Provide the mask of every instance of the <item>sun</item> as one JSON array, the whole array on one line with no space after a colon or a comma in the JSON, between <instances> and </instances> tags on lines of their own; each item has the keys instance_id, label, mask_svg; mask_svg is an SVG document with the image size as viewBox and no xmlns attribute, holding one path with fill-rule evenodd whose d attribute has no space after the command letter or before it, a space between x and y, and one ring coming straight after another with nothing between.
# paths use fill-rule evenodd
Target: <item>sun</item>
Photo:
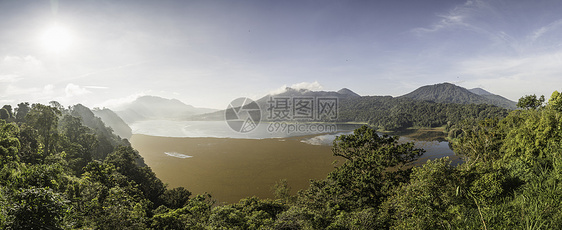
<instances>
[{"instance_id":1,"label":"sun","mask_svg":"<svg viewBox=\"0 0 562 230\"><path fill-rule=\"evenodd\" d=\"M48 51L58 54L63 53L69 50L72 45L73 39L72 35L68 29L58 24L52 24L44 30L40 38L41 45Z\"/></svg>"}]
</instances>

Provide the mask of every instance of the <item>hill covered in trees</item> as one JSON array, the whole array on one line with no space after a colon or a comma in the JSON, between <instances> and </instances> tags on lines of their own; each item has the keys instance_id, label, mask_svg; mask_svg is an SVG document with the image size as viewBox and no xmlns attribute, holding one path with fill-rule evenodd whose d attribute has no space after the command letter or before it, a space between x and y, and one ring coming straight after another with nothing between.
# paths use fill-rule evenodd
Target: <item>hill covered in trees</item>
<instances>
[{"instance_id":1,"label":"hill covered in trees","mask_svg":"<svg viewBox=\"0 0 562 230\"><path fill-rule=\"evenodd\" d=\"M72 229L81 228L120 229L127 228L140 229L144 228L154 209L161 206L176 208L183 205L191 194L183 188L168 189L145 164L142 158L130 145L127 140L120 138L87 108L81 105L76 105L66 109L55 101L49 105L21 103L12 110L11 106L2 107L9 116L3 116L0 123L0 229Z\"/></svg>"},{"instance_id":2,"label":"hill covered in trees","mask_svg":"<svg viewBox=\"0 0 562 230\"><path fill-rule=\"evenodd\" d=\"M410 93L399 97L385 96L361 96L346 87L338 91L314 91L303 89L298 90L289 88L280 93L262 97L256 101L264 112L271 106L267 103L273 98L309 97L316 98L329 97L338 99L338 122L364 122L384 130L397 130L412 127L435 127L442 126L469 118L487 118L507 115L508 110L516 108L515 103L498 95L492 94L482 89L469 90L449 83L444 83L433 85L423 86ZM224 120L224 110L212 113L197 115L190 118L197 120ZM262 120L268 120L267 113L262 112Z\"/></svg>"},{"instance_id":3,"label":"hill covered in trees","mask_svg":"<svg viewBox=\"0 0 562 230\"><path fill-rule=\"evenodd\" d=\"M416 100L429 101L441 103L473 104L485 104L494 105L508 109L516 109L516 103L498 95L492 94L480 88L468 90L450 83L442 83L439 84L423 86L409 93L399 97L404 98L408 98Z\"/></svg>"},{"instance_id":4,"label":"hill covered in trees","mask_svg":"<svg viewBox=\"0 0 562 230\"><path fill-rule=\"evenodd\" d=\"M396 98L388 96L365 96L358 98L344 99L340 100L340 108L338 117L338 121L343 122L365 122L373 126L383 130L399 130L412 127L435 127L448 126L457 123L466 119L481 119L499 117L505 117L509 110L489 104L467 104L445 103L436 103L432 101L423 101L400 97Z\"/></svg>"},{"instance_id":5,"label":"hill covered in trees","mask_svg":"<svg viewBox=\"0 0 562 230\"><path fill-rule=\"evenodd\" d=\"M424 151L414 147L414 143L400 143L396 137L378 135L375 128L364 126L350 134L337 137L332 148L333 154L345 160L323 179L311 181L309 188L292 195L286 181L279 181L273 189L277 199L265 201L255 197L243 199L234 204L215 205L208 195L193 196L184 188L168 189L142 161L141 157L127 143L109 132L85 107L77 105L65 110L54 102L51 106L21 103L15 110L5 108L0 124L0 227L11 229L74 229L78 228L123 229L507 229L511 228L552 229L562 225L562 159L559 155L562 145L562 95L555 91L548 102L532 96L523 97L518 104L522 109L509 112L505 118L490 118L457 123L459 132L451 141L453 149L465 159L459 166L453 166L448 158L429 161L419 167L411 167L411 163L420 157Z\"/></svg>"},{"instance_id":6,"label":"hill covered in trees","mask_svg":"<svg viewBox=\"0 0 562 230\"><path fill-rule=\"evenodd\" d=\"M94 108L92 111L94 115L98 117L108 126L112 128L114 133L120 137L129 139L132 135L132 129L120 118L116 113L109 109L105 108L102 109L98 108Z\"/></svg>"}]
</instances>

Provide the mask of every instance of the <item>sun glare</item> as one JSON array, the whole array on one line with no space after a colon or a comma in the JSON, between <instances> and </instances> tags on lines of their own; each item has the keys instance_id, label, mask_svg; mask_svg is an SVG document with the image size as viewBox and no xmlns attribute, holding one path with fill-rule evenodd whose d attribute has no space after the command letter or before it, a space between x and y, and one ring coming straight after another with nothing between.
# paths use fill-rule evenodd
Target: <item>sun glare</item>
<instances>
[{"instance_id":1,"label":"sun glare","mask_svg":"<svg viewBox=\"0 0 562 230\"><path fill-rule=\"evenodd\" d=\"M66 51L71 47L72 43L72 34L64 27L57 24L54 24L49 27L45 29L41 37L41 42L43 47L47 50L54 53L58 54L62 53Z\"/></svg>"}]
</instances>

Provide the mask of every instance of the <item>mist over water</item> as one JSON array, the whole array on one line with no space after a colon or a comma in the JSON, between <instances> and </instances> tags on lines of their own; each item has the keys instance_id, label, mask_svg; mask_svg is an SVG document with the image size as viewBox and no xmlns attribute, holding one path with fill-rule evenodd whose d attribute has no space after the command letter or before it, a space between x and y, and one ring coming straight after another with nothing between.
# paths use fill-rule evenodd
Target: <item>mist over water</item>
<instances>
[{"instance_id":1,"label":"mist over water","mask_svg":"<svg viewBox=\"0 0 562 230\"><path fill-rule=\"evenodd\" d=\"M231 130L225 121L181 121L159 120L149 120L135 123L130 126L134 134L139 134L164 137L203 137L226 138L251 139L280 138L322 134L325 132L317 131L296 131L285 128L273 126L272 123L263 122L259 124L255 130L247 133L242 133ZM336 126L337 130L333 133L339 133L344 132L348 133L361 126L356 124L315 123L310 123L317 126ZM295 124L286 123L282 123L291 127Z\"/></svg>"}]
</instances>

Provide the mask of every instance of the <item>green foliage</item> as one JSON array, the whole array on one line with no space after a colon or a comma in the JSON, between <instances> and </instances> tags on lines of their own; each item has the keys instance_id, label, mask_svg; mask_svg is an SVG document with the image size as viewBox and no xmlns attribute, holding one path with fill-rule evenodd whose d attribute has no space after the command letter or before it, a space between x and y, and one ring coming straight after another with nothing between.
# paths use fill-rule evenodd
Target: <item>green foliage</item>
<instances>
[{"instance_id":1,"label":"green foliage","mask_svg":"<svg viewBox=\"0 0 562 230\"><path fill-rule=\"evenodd\" d=\"M67 209L66 202L62 196L49 188L30 188L28 189L21 189L13 192L13 194L8 194L10 201L7 213L9 217L5 226L9 229L60 229L63 225L63 220L68 211Z\"/></svg>"},{"instance_id":2,"label":"green foliage","mask_svg":"<svg viewBox=\"0 0 562 230\"><path fill-rule=\"evenodd\" d=\"M189 200L186 205L178 209L171 209L161 206L155 210L155 214L151 220L151 227L154 229L172 229L176 230L187 229L206 229L211 214L212 206L214 203L209 195L197 195Z\"/></svg>"},{"instance_id":3,"label":"green foliage","mask_svg":"<svg viewBox=\"0 0 562 230\"><path fill-rule=\"evenodd\" d=\"M488 119L479 121L475 124L464 122L466 123L461 124L460 133L456 135L459 137L453 140L454 148L455 153L465 157L465 161L471 164L478 162L491 162L500 158L501 158L500 151L501 146L504 135L502 131L498 129L498 119Z\"/></svg>"},{"instance_id":4,"label":"green foliage","mask_svg":"<svg viewBox=\"0 0 562 230\"><path fill-rule=\"evenodd\" d=\"M29 125L38 131L39 137L40 142L43 144L46 155L50 155L52 153L56 151L58 134L57 130L58 122L58 117L62 113L54 107L47 106L40 104L33 104L30 111L26 116L26 120Z\"/></svg>"},{"instance_id":5,"label":"green foliage","mask_svg":"<svg viewBox=\"0 0 562 230\"><path fill-rule=\"evenodd\" d=\"M464 163L453 167L449 158L432 160L417 168L411 165L424 152L410 143L399 143L398 137L380 136L373 127L364 126L350 134L337 137L331 151L345 160L323 179L311 181L310 187L291 196L287 180L281 180L272 189L278 200L264 200L254 197L243 199L234 204L216 205L209 195L199 195L190 198L191 192L184 188L167 189L130 145L116 136L84 106L78 105L65 109L54 101L50 106L22 103L15 110L15 118L0 119L0 228L15 229L287 229L552 229L562 225L562 130L561 95L555 91L545 107L544 100L530 97L520 101L527 109L513 111L507 115L507 111L494 106L446 104L380 97L352 98L340 115L345 119L369 121L376 126L391 129L418 126L446 125L453 149L465 159Z\"/></svg>"},{"instance_id":6,"label":"green foliage","mask_svg":"<svg viewBox=\"0 0 562 230\"><path fill-rule=\"evenodd\" d=\"M0 167L9 162L17 161L18 157L17 153L21 147L20 141L17 137L19 134L19 129L16 125L12 123L6 124L6 122L0 119Z\"/></svg>"},{"instance_id":7,"label":"green foliage","mask_svg":"<svg viewBox=\"0 0 562 230\"><path fill-rule=\"evenodd\" d=\"M191 195L191 192L186 189L183 187L177 187L177 188L165 190L163 194L162 194L160 198L162 201L163 205L164 205L171 209L176 209L184 207L188 202Z\"/></svg>"},{"instance_id":8,"label":"green foliage","mask_svg":"<svg viewBox=\"0 0 562 230\"><path fill-rule=\"evenodd\" d=\"M365 97L342 99L340 105L338 117L339 121L346 122L351 121L366 122L375 127L385 130L399 130L411 127L439 127L459 123L464 120L469 119L480 119L500 117L505 117L508 113L506 109L486 104L467 104L437 103L429 101L422 101L405 98L395 98L388 96L373 96L369 97Z\"/></svg>"},{"instance_id":9,"label":"green foliage","mask_svg":"<svg viewBox=\"0 0 562 230\"><path fill-rule=\"evenodd\" d=\"M537 98L537 96L533 94L534 95L527 95L523 97L520 98L517 104L518 109L519 108L528 109L537 109L542 107L545 101L544 95L540 95L542 96L539 98Z\"/></svg>"},{"instance_id":10,"label":"green foliage","mask_svg":"<svg viewBox=\"0 0 562 230\"><path fill-rule=\"evenodd\" d=\"M558 91L554 91L551 96L551 97L548 102L548 106L549 106L554 110L560 112L562 112L562 96Z\"/></svg>"},{"instance_id":11,"label":"green foliage","mask_svg":"<svg viewBox=\"0 0 562 230\"><path fill-rule=\"evenodd\" d=\"M27 102L23 102L17 105L19 106L14 110L16 111L16 115L15 117L17 122L22 122L24 121L27 114L30 110L29 103Z\"/></svg>"},{"instance_id":12,"label":"green foliage","mask_svg":"<svg viewBox=\"0 0 562 230\"><path fill-rule=\"evenodd\" d=\"M192 208L194 212L204 210L188 197L192 194L182 187L167 191L165 186L145 164L136 151L131 148L128 143L115 136L99 119L94 117L88 109L82 106L76 106L66 110L59 103L51 102L51 106L36 104L20 103L16 109L15 118L0 119L0 207L0 228L17 229L73 229L77 228L122 229L145 229L151 225L154 207L163 204L175 209L186 207ZM9 113L11 107L4 106L3 110ZM194 223L200 223L203 217L199 217ZM206 219L210 214L210 204L206 206L209 210ZM6 123L14 120L18 123Z\"/></svg>"},{"instance_id":13,"label":"green foliage","mask_svg":"<svg viewBox=\"0 0 562 230\"><path fill-rule=\"evenodd\" d=\"M305 220L311 221L315 229L330 227L333 221L340 221L344 218L357 214L366 209L372 209L369 215L379 211L385 201L401 183L407 182L411 170L407 166L423 153L423 150L414 148L412 143L399 144L397 137L379 136L374 129L364 126L352 134L339 136L334 142L333 151L334 155L344 157L346 161L329 174L325 180L311 182L310 188L299 192L297 204L303 207L302 211L306 211ZM386 226L388 220L382 215L377 215L377 224L378 228ZM357 221L362 224L365 221ZM368 226L373 225L369 221Z\"/></svg>"},{"instance_id":14,"label":"green foliage","mask_svg":"<svg viewBox=\"0 0 562 230\"><path fill-rule=\"evenodd\" d=\"M14 121L12 120L14 117L13 110L11 105L5 105L1 108L5 110L7 114L2 115L0 114L0 117L6 117L4 118L0 118L0 119L4 119L10 121ZM4 112L0 112L1 113L3 113Z\"/></svg>"},{"instance_id":15,"label":"green foliage","mask_svg":"<svg viewBox=\"0 0 562 230\"><path fill-rule=\"evenodd\" d=\"M9 113L5 108L1 108L0 111L0 119L5 120L9 119L11 117Z\"/></svg>"},{"instance_id":16,"label":"green foliage","mask_svg":"<svg viewBox=\"0 0 562 230\"><path fill-rule=\"evenodd\" d=\"M137 160L141 157L136 150L129 146L121 146L114 152L107 156L103 164L110 164L115 166L116 171L125 176L129 180L137 185L147 199L157 204L162 204L161 196L166 190L165 185L155 175L148 166L140 166Z\"/></svg>"},{"instance_id":17,"label":"green foliage","mask_svg":"<svg viewBox=\"0 0 562 230\"><path fill-rule=\"evenodd\" d=\"M451 161L447 158L444 158L433 161L429 161L421 167L414 168L408 184L404 184L398 191L395 197L387 201L389 206L394 210L396 219L394 225L400 229L421 229L450 228L452 223L455 219L460 218L459 211L464 208L462 197L458 194L461 185L459 179L459 173L455 168L450 165Z\"/></svg>"},{"instance_id":18,"label":"green foliage","mask_svg":"<svg viewBox=\"0 0 562 230\"><path fill-rule=\"evenodd\" d=\"M295 197L291 196L291 188L288 184L287 180L285 179L281 179L283 180L278 181L272 188L275 198L276 198L283 201L287 203L293 202Z\"/></svg>"}]
</instances>

